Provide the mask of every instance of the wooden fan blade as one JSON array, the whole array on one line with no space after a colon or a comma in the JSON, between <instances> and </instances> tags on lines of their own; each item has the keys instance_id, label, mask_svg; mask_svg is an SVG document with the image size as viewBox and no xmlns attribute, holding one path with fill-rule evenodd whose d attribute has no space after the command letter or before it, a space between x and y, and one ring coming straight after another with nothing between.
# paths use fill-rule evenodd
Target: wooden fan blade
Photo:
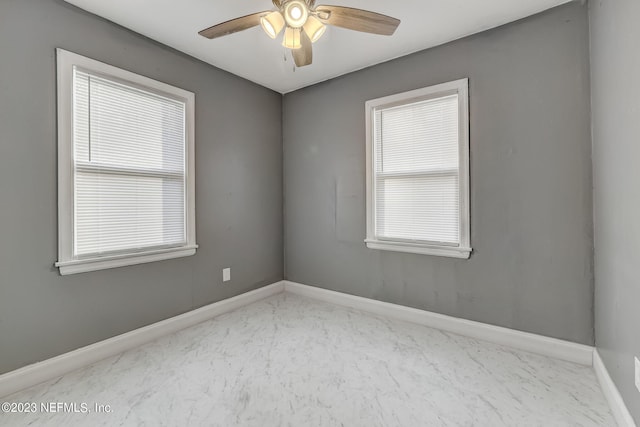
<instances>
[{"instance_id":1,"label":"wooden fan blade","mask_svg":"<svg viewBox=\"0 0 640 427\"><path fill-rule=\"evenodd\" d=\"M297 67L301 67L312 64L312 43L310 39L304 31L301 31L301 48L297 49L292 49L292 53L295 64Z\"/></svg>"},{"instance_id":2,"label":"wooden fan blade","mask_svg":"<svg viewBox=\"0 0 640 427\"><path fill-rule=\"evenodd\" d=\"M382 35L392 35L395 31L401 21L395 18L381 14L365 10L338 6L321 5L316 8L316 12L328 12L329 16L324 19L323 13L319 13L317 17L324 23L352 30Z\"/></svg>"},{"instance_id":3,"label":"wooden fan blade","mask_svg":"<svg viewBox=\"0 0 640 427\"><path fill-rule=\"evenodd\" d=\"M210 27L199 32L200 35L210 39L212 39L238 32L260 25L260 18L271 12L272 11L265 11L248 15L227 21Z\"/></svg>"}]
</instances>

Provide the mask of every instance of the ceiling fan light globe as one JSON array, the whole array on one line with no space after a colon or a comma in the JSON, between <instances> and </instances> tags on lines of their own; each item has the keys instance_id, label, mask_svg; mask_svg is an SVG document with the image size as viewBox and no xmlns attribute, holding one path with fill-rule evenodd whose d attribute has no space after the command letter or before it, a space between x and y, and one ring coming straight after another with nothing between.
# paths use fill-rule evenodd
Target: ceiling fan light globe
<instances>
[{"instance_id":1,"label":"ceiling fan light globe","mask_svg":"<svg viewBox=\"0 0 640 427\"><path fill-rule=\"evenodd\" d=\"M313 16L309 16L307 21L303 27L304 31L309 37L312 43L314 43L321 38L326 30L326 26L319 20Z\"/></svg>"},{"instance_id":2,"label":"ceiling fan light globe","mask_svg":"<svg viewBox=\"0 0 640 427\"><path fill-rule=\"evenodd\" d=\"M285 48L292 49L300 49L302 45L301 44L301 32L300 28L287 27L285 30L284 36L282 44Z\"/></svg>"},{"instance_id":3,"label":"ceiling fan light globe","mask_svg":"<svg viewBox=\"0 0 640 427\"><path fill-rule=\"evenodd\" d=\"M288 26L294 28L300 28L306 23L309 16L309 12L307 6L305 2L300 0L289 0L284 6L283 10L284 18Z\"/></svg>"},{"instance_id":4,"label":"ceiling fan light globe","mask_svg":"<svg viewBox=\"0 0 640 427\"><path fill-rule=\"evenodd\" d=\"M262 27L265 32L270 38L275 39L282 30L285 24L284 19L281 13L276 11L262 17L261 16L260 22Z\"/></svg>"}]
</instances>

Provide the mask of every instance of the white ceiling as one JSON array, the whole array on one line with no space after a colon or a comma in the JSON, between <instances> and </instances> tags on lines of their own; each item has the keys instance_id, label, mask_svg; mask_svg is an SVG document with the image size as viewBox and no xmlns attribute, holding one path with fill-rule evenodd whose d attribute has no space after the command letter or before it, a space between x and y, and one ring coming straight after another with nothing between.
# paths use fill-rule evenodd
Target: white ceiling
<instances>
[{"instance_id":1,"label":"white ceiling","mask_svg":"<svg viewBox=\"0 0 640 427\"><path fill-rule=\"evenodd\" d=\"M330 4L371 10L398 18L402 21L394 36L379 36L330 27L319 41L313 45L313 65L295 69L290 54L284 62L285 50L278 39L271 39L258 27L216 39L210 40L198 35L198 31L218 23L241 16L274 8L270 0L65 0L70 3L225 70L282 93L291 91L353 71L504 24L570 1L566 0L338 0L317 1L318 4Z\"/></svg>"}]
</instances>

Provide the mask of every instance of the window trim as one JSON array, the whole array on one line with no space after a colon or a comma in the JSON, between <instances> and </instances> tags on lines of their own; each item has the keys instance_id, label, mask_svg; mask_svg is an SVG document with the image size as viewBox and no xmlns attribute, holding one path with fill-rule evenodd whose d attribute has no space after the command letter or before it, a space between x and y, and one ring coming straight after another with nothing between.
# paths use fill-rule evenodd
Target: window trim
<instances>
[{"instance_id":1,"label":"window trim","mask_svg":"<svg viewBox=\"0 0 640 427\"><path fill-rule=\"evenodd\" d=\"M54 265L58 267L61 275L73 274L132 265L194 255L197 249L195 228L195 94L185 90L82 56L62 49L56 48L57 59L58 157L58 260ZM185 199L186 243L180 246L165 248L155 248L139 251L87 258L73 257L74 230L73 217L75 204L74 191L73 106L73 66L89 72L161 95L185 103L185 126L186 136L185 159Z\"/></svg>"},{"instance_id":2,"label":"window trim","mask_svg":"<svg viewBox=\"0 0 640 427\"><path fill-rule=\"evenodd\" d=\"M471 251L470 233L469 134L469 78L458 80L370 100L365 103L366 141L366 235L365 244L371 249L450 257L465 259L469 258ZM376 218L375 149L373 140L374 132L374 122L372 118L375 110L382 107L386 108L443 97L451 94L458 94L459 106L459 168L460 244L456 246L441 244L434 242L411 241L380 238L376 235Z\"/></svg>"}]
</instances>

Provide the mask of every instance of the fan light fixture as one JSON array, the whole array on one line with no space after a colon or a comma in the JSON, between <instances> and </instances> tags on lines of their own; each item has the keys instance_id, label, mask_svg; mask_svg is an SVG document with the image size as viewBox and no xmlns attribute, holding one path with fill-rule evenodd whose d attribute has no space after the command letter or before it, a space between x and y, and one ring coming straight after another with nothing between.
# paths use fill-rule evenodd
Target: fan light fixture
<instances>
[{"instance_id":1,"label":"fan light fixture","mask_svg":"<svg viewBox=\"0 0 640 427\"><path fill-rule=\"evenodd\" d=\"M340 6L316 5L316 0L271 0L275 9L250 14L214 25L199 32L204 37L213 39L248 29L260 25L270 38L275 39L285 27L282 45L290 50L296 67L309 66L312 62L312 44L320 39L326 30L326 25L331 25L362 32L389 36L393 34L400 23L398 19L378 13L372 11Z\"/></svg>"},{"instance_id":2,"label":"fan light fixture","mask_svg":"<svg viewBox=\"0 0 640 427\"><path fill-rule=\"evenodd\" d=\"M267 34L267 35L273 39L275 39L282 30L285 24L285 21L282 15L278 10L260 18L260 22L263 29Z\"/></svg>"},{"instance_id":3,"label":"fan light fixture","mask_svg":"<svg viewBox=\"0 0 640 427\"><path fill-rule=\"evenodd\" d=\"M282 44L285 48L292 49L301 49L301 32L300 28L287 27L285 30L284 36Z\"/></svg>"},{"instance_id":4,"label":"fan light fixture","mask_svg":"<svg viewBox=\"0 0 640 427\"><path fill-rule=\"evenodd\" d=\"M313 16L309 16L306 22L303 27L305 32L309 37L312 43L314 43L325 33L326 27L320 20Z\"/></svg>"},{"instance_id":5,"label":"fan light fixture","mask_svg":"<svg viewBox=\"0 0 640 427\"><path fill-rule=\"evenodd\" d=\"M308 7L306 3L300 0L292 0L287 2L284 6L284 18L288 26L295 28L299 28L303 26L306 22L309 15Z\"/></svg>"}]
</instances>

